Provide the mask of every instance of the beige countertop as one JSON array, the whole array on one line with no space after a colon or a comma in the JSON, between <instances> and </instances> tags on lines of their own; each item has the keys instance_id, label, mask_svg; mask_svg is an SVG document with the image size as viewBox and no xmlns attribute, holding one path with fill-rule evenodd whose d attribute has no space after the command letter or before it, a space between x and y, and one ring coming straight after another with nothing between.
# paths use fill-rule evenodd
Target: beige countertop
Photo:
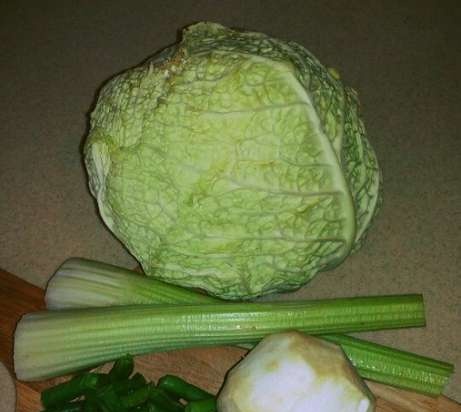
<instances>
[{"instance_id":1,"label":"beige countertop","mask_svg":"<svg viewBox=\"0 0 461 412\"><path fill-rule=\"evenodd\" d=\"M370 139L377 153L384 174L384 205L362 250L333 271L319 275L307 286L291 295L299 298L402 293L423 293L427 304L427 328L364 334L369 338L381 343L455 363L458 370L445 393L461 402L461 208L461 128L460 95L461 54L459 50L461 11L457 1L328 1L324 2L294 1L159 1L114 2L91 1L7 1L0 4L0 47L2 59L0 66L0 266L42 287L60 263L70 256L81 256L130 267L136 263L101 223L88 191L80 156L80 146L86 131L87 113L93 102L95 91L110 75L138 63L158 49L175 41L178 28L199 20L212 20L231 26L244 27L301 43L316 55L324 64L338 69L344 81L358 90Z\"/></svg>"}]
</instances>

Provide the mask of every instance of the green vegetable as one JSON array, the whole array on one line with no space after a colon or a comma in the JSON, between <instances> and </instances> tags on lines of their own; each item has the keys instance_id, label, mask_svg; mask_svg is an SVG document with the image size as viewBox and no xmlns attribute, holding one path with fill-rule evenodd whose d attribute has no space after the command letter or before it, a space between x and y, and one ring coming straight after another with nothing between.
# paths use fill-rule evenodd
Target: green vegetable
<instances>
[{"instance_id":1,"label":"green vegetable","mask_svg":"<svg viewBox=\"0 0 461 412\"><path fill-rule=\"evenodd\" d=\"M44 412L122 412L126 411L147 412L184 412L185 406L169 395L173 393L178 395L178 399L186 401L190 399L200 400L213 398L213 402L198 403L190 406L187 402L188 411L203 412L213 412L212 404L215 400L215 396L174 375L166 375L160 379L156 387L152 382L147 382L143 375L136 373L131 377L134 366L133 357L128 354L117 359L107 374L88 372L76 376L68 381L42 391L42 405L47 408Z\"/></svg>"},{"instance_id":2,"label":"green vegetable","mask_svg":"<svg viewBox=\"0 0 461 412\"><path fill-rule=\"evenodd\" d=\"M55 407L70 401L84 394L89 389L93 389L100 385L102 377L100 375L92 373L83 373L66 382L62 383L50 388L44 390L41 394L41 401L44 407L48 409L49 408Z\"/></svg>"},{"instance_id":3,"label":"green vegetable","mask_svg":"<svg viewBox=\"0 0 461 412\"><path fill-rule=\"evenodd\" d=\"M79 412L83 410L85 405L84 402L80 401L77 401L73 402L68 402L64 404L54 407L48 408L42 411L43 412Z\"/></svg>"},{"instance_id":4,"label":"green vegetable","mask_svg":"<svg viewBox=\"0 0 461 412\"><path fill-rule=\"evenodd\" d=\"M371 380L432 396L440 396L454 371L453 364L448 363L411 353L399 350L345 335L321 335L322 339L335 343L340 345L362 378Z\"/></svg>"},{"instance_id":5,"label":"green vegetable","mask_svg":"<svg viewBox=\"0 0 461 412\"><path fill-rule=\"evenodd\" d=\"M121 394L129 392L140 388L146 385L147 383L144 377L141 374L137 373L127 380L120 380L111 383L111 384L116 392Z\"/></svg>"},{"instance_id":6,"label":"green vegetable","mask_svg":"<svg viewBox=\"0 0 461 412\"><path fill-rule=\"evenodd\" d=\"M151 387L148 385L146 385L136 389L130 393L121 397L120 400L120 404L123 408L128 409L133 408L142 404L149 400L151 396Z\"/></svg>"},{"instance_id":7,"label":"green vegetable","mask_svg":"<svg viewBox=\"0 0 461 412\"><path fill-rule=\"evenodd\" d=\"M310 280L317 272L335 267L360 246L380 203L380 172L375 155L367 139L355 91L341 83L336 71L327 69L309 52L298 44L271 38L263 34L231 30L214 23L199 23L184 29L182 41L136 67L113 78L103 87L92 115L90 132L84 146L84 158L89 177L89 184L104 222L140 262L146 274L183 286L201 288L214 295L230 299L249 298L271 293L296 289Z\"/></svg>"},{"instance_id":8,"label":"green vegetable","mask_svg":"<svg viewBox=\"0 0 461 412\"><path fill-rule=\"evenodd\" d=\"M185 408L185 412L216 412L217 408L216 398L214 397L210 397L208 398L189 402L186 406Z\"/></svg>"},{"instance_id":9,"label":"green vegetable","mask_svg":"<svg viewBox=\"0 0 461 412\"><path fill-rule=\"evenodd\" d=\"M157 387L151 387L150 392L149 399L160 408L166 411L173 412L184 412L184 406L179 402L171 398L164 390Z\"/></svg>"},{"instance_id":10,"label":"green vegetable","mask_svg":"<svg viewBox=\"0 0 461 412\"><path fill-rule=\"evenodd\" d=\"M289 329L299 330L311 334L336 333L419 326L425 325L423 301L421 295L405 295L399 296L363 297L308 301L251 303L216 303L204 305L138 305L36 312L23 316L16 328L14 344L15 371L18 378L24 380L40 379L67 373L115 359L126 353L136 354L177 349L196 346L248 343L256 342L267 334Z\"/></svg>"},{"instance_id":11,"label":"green vegetable","mask_svg":"<svg viewBox=\"0 0 461 412\"><path fill-rule=\"evenodd\" d=\"M97 404L94 400L90 399L87 398L84 403L82 408L83 412L99 412L99 409Z\"/></svg>"},{"instance_id":12,"label":"green vegetable","mask_svg":"<svg viewBox=\"0 0 461 412\"><path fill-rule=\"evenodd\" d=\"M92 400L87 399L84 403L83 406L82 411L85 412L99 412L98 406L97 403Z\"/></svg>"},{"instance_id":13,"label":"green vegetable","mask_svg":"<svg viewBox=\"0 0 461 412\"><path fill-rule=\"evenodd\" d=\"M157 386L162 389L180 399L188 401L195 401L207 399L214 396L213 395L196 386L189 383L179 377L171 375L165 375L159 379Z\"/></svg>"},{"instance_id":14,"label":"green vegetable","mask_svg":"<svg viewBox=\"0 0 461 412\"><path fill-rule=\"evenodd\" d=\"M132 355L126 355L116 360L108 375L110 380L113 382L126 379L130 377L132 373L134 368L134 363Z\"/></svg>"},{"instance_id":15,"label":"green vegetable","mask_svg":"<svg viewBox=\"0 0 461 412\"><path fill-rule=\"evenodd\" d=\"M92 307L150 303L183 303L198 304L208 302L220 302L218 299L160 281L137 273L132 271L104 263L80 258L70 258L63 263L48 284L45 297L47 308L52 309L59 309Z\"/></svg>"},{"instance_id":16,"label":"green vegetable","mask_svg":"<svg viewBox=\"0 0 461 412\"><path fill-rule=\"evenodd\" d=\"M108 385L104 387L97 390L93 390L91 391L93 399L95 399L97 407L103 412L119 411L123 411L125 409L121 402L121 398L116 392L112 385ZM87 391L87 396L89 394Z\"/></svg>"},{"instance_id":17,"label":"green vegetable","mask_svg":"<svg viewBox=\"0 0 461 412\"><path fill-rule=\"evenodd\" d=\"M140 406L137 410L139 412L170 412L167 410L163 409L153 402L151 401L149 401L144 404Z\"/></svg>"},{"instance_id":18,"label":"green vegetable","mask_svg":"<svg viewBox=\"0 0 461 412\"><path fill-rule=\"evenodd\" d=\"M78 307L141 303L210 303L219 302L218 299L164 283L154 279L144 277L132 271L114 266L85 259L72 258L66 261L59 269L48 285L46 298L47 306L56 309ZM328 334L322 335L323 339L339 344L362 377L368 379L436 396L441 394L454 368L451 364L395 349L349 336Z\"/></svg>"}]
</instances>

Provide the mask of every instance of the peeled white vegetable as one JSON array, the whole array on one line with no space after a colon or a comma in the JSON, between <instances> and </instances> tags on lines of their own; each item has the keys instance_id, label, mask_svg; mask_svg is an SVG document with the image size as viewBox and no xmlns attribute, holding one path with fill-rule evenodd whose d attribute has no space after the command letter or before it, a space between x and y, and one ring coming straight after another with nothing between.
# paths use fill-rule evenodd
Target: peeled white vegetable
<instances>
[{"instance_id":1,"label":"peeled white vegetable","mask_svg":"<svg viewBox=\"0 0 461 412\"><path fill-rule=\"evenodd\" d=\"M218 412L371 412L375 411L375 402L373 396L339 346L298 332L286 332L271 335L265 338L238 364L230 371L218 398Z\"/></svg>"}]
</instances>

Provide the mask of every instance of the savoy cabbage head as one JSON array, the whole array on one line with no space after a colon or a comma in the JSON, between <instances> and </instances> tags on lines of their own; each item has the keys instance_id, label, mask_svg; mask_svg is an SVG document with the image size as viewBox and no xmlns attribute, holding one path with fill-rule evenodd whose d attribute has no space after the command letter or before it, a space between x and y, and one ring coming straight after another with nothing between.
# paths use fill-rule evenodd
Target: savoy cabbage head
<instances>
[{"instance_id":1,"label":"savoy cabbage head","mask_svg":"<svg viewBox=\"0 0 461 412\"><path fill-rule=\"evenodd\" d=\"M380 204L380 173L375 155L366 137L355 92L342 84L336 72L325 68L312 54L296 43L278 40L260 33L235 31L214 23L198 23L185 29L181 41L138 66L115 77L103 87L91 117L91 127L84 151L91 192L96 197L102 219L141 264L145 273L182 286L203 288L213 295L231 299L247 298L298 288L319 272L336 266L359 246Z\"/></svg>"}]
</instances>

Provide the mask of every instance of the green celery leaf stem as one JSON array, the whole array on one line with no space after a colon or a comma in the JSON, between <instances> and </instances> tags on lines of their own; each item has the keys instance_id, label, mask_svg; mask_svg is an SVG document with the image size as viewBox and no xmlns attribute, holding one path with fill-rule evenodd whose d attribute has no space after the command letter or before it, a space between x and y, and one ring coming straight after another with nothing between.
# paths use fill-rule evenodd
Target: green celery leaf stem
<instances>
[{"instance_id":1,"label":"green celery leaf stem","mask_svg":"<svg viewBox=\"0 0 461 412\"><path fill-rule=\"evenodd\" d=\"M189 303L222 302L222 300L187 289L166 283L138 273L134 271L104 263L82 258L70 258L63 263L48 283L45 296L46 305L50 309L59 309L138 304Z\"/></svg>"},{"instance_id":2,"label":"green celery leaf stem","mask_svg":"<svg viewBox=\"0 0 461 412\"><path fill-rule=\"evenodd\" d=\"M163 282L127 269L104 263L82 258L70 258L63 263L49 283L47 290L47 304L49 308L56 309L85 307L139 304L150 304L219 303L223 300ZM320 337L340 345L351 362L363 378L431 395L439 395L453 372L453 365L440 361L381 345L354 337L331 333ZM251 349L258 340L248 338L247 342L238 345L247 349ZM169 349L165 341L165 350Z\"/></svg>"},{"instance_id":3,"label":"green celery leaf stem","mask_svg":"<svg viewBox=\"0 0 461 412\"><path fill-rule=\"evenodd\" d=\"M367 379L394 386L423 393L432 396L440 395L454 369L452 364L382 345L346 335L321 335L322 339L335 343L341 346L346 355L357 370L361 377Z\"/></svg>"},{"instance_id":4,"label":"green celery leaf stem","mask_svg":"<svg viewBox=\"0 0 461 412\"><path fill-rule=\"evenodd\" d=\"M269 334L285 330L297 330L312 334L353 332L405 327L423 326L425 322L422 295L403 295L398 296L362 297L306 301L250 303L216 303L205 305L137 305L36 312L24 316L19 323L15 335L15 367L18 378L25 380L40 379L74 371L115 359L128 353L135 354L200 346L235 344L256 341Z\"/></svg>"}]
</instances>

